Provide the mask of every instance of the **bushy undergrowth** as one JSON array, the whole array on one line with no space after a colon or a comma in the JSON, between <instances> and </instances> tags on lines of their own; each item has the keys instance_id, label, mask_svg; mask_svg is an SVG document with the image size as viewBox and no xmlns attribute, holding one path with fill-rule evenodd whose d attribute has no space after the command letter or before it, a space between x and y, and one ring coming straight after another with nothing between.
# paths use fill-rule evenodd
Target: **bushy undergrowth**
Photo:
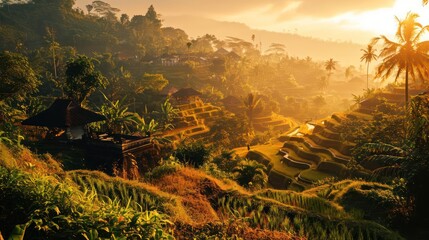
<instances>
[{"instance_id":1,"label":"bushy undergrowth","mask_svg":"<svg viewBox=\"0 0 429 240\"><path fill-rule=\"evenodd\" d=\"M341 206L322 198L318 197L314 195L310 195L291 191L286 191L272 190L264 190L257 193L257 197L258 196L275 200L288 205L294 206L328 217L348 217L344 211Z\"/></svg>"},{"instance_id":2,"label":"bushy undergrowth","mask_svg":"<svg viewBox=\"0 0 429 240\"><path fill-rule=\"evenodd\" d=\"M161 160L160 164L145 175L146 179L150 181L155 181L166 175L174 173L184 165L175 158L171 156L170 157L170 158L166 160Z\"/></svg>"},{"instance_id":3,"label":"bushy undergrowth","mask_svg":"<svg viewBox=\"0 0 429 240\"><path fill-rule=\"evenodd\" d=\"M232 218L227 221L220 221L199 226L191 226L187 224L180 223L180 222L175 225L175 233L177 233L177 239L187 239L210 240L214 239L231 240L299 240L303 240L307 238L297 236L290 233L257 228L251 228L248 223L240 219Z\"/></svg>"},{"instance_id":4,"label":"bushy undergrowth","mask_svg":"<svg viewBox=\"0 0 429 240\"><path fill-rule=\"evenodd\" d=\"M114 178L100 172L82 170L66 172L46 168L46 161L54 161L47 156L41 159L27 152L14 154L2 151L2 156L14 157L13 164L0 164L0 207L0 232L7 237L12 233L32 239L171 239L173 235L180 239L372 239L399 239L401 238L379 224L361 219L369 219L364 215L355 215L353 208L362 209L366 206L355 201L362 197L351 193L368 190L365 184L354 192L349 189L353 181L345 181L323 185L301 193L277 190L263 190L251 194L231 181L221 181L209 176L202 171L187 167L170 160L153 170L148 176L149 183ZM223 169L233 169L234 164L223 165L218 163L212 163ZM389 186L379 184L375 190L391 191ZM28 164L17 164L19 159ZM371 204L372 199L362 198Z\"/></svg>"},{"instance_id":5,"label":"bushy undergrowth","mask_svg":"<svg viewBox=\"0 0 429 240\"><path fill-rule=\"evenodd\" d=\"M218 204L221 212L227 217L241 219L254 228L274 230L290 233L294 235L311 239L401 239L401 237L390 231L381 225L367 221L335 216L326 216L312 212L308 212L304 209L300 208L296 208L267 199L255 198L243 198L234 194L230 194L218 199ZM302 201L302 198L296 197L295 202Z\"/></svg>"},{"instance_id":6,"label":"bushy undergrowth","mask_svg":"<svg viewBox=\"0 0 429 240\"><path fill-rule=\"evenodd\" d=\"M406 222L407 214L402 211L405 204L405 200L395 195L393 187L384 184L361 181L344 180L339 182L326 184L306 191L306 193L315 194L320 197L329 200L329 202L334 202L343 206L345 211L351 214L356 218L363 218L363 219L375 221L386 226L390 226L400 224Z\"/></svg>"},{"instance_id":7,"label":"bushy undergrowth","mask_svg":"<svg viewBox=\"0 0 429 240\"><path fill-rule=\"evenodd\" d=\"M173 239L168 230L172 225L165 216L155 211L148 211L136 210L128 206L123 206L118 200L100 199L95 192L87 191L82 192L66 182L47 176L26 173L19 170L0 167L0 205L2 206L0 218L0 231L7 236L13 234L22 235L14 237L21 237L25 235L26 239L131 239Z\"/></svg>"},{"instance_id":8,"label":"bushy undergrowth","mask_svg":"<svg viewBox=\"0 0 429 240\"><path fill-rule=\"evenodd\" d=\"M200 167L201 166L208 160L211 153L211 149L207 147L201 142L191 142L189 143L184 143L178 147L179 148L175 151L175 155L180 162L196 167Z\"/></svg>"}]
</instances>

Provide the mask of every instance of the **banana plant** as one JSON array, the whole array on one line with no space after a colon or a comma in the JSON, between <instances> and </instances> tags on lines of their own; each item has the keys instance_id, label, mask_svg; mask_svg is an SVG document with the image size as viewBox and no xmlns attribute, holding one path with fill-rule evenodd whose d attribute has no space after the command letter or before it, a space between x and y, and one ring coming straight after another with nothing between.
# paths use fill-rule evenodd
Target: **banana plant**
<instances>
[{"instance_id":1,"label":"banana plant","mask_svg":"<svg viewBox=\"0 0 429 240\"><path fill-rule=\"evenodd\" d=\"M109 131L113 133L128 133L132 132L130 128L138 123L138 114L128 111L128 107L125 103L126 97L124 97L120 100L112 101L103 93L102 94L106 102L99 109L100 113L106 117L106 124Z\"/></svg>"}]
</instances>

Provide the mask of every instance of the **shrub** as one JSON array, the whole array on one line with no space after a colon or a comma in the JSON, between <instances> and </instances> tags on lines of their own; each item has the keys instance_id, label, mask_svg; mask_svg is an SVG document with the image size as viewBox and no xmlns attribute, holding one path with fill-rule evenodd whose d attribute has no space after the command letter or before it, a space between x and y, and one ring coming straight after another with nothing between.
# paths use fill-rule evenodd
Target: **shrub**
<instances>
[{"instance_id":1,"label":"shrub","mask_svg":"<svg viewBox=\"0 0 429 240\"><path fill-rule=\"evenodd\" d=\"M191 165L194 167L199 167L203 165L209 158L211 153L211 149L207 147L201 142L193 142L189 144L183 144L175 151L175 155L180 162Z\"/></svg>"},{"instance_id":2,"label":"shrub","mask_svg":"<svg viewBox=\"0 0 429 240\"><path fill-rule=\"evenodd\" d=\"M96 193L87 191L82 192L67 183L63 183L51 177L33 175L16 170L10 170L0 167L0 205L6 210L1 212L0 219L0 231L8 236L14 228L14 233L20 232L20 238L27 234L34 239L115 239L119 238L124 239L174 239L171 235L164 231L172 225L164 216L155 211L144 211L122 206L118 200L111 200L107 198L103 201L98 198Z\"/></svg>"},{"instance_id":3,"label":"shrub","mask_svg":"<svg viewBox=\"0 0 429 240\"><path fill-rule=\"evenodd\" d=\"M163 162L162 160L160 165L154 168L149 172L147 173L145 177L151 181L153 181L167 175L171 174L175 172L180 168L182 167L182 164L175 159L175 158L171 156L168 160L164 161Z\"/></svg>"}]
</instances>

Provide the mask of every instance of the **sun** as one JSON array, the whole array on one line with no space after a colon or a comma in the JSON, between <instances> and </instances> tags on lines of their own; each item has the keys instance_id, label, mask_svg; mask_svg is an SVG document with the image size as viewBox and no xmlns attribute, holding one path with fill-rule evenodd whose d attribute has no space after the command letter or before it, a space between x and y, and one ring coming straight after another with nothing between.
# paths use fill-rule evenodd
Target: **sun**
<instances>
[{"instance_id":1,"label":"sun","mask_svg":"<svg viewBox=\"0 0 429 240\"><path fill-rule=\"evenodd\" d=\"M397 0L393 6L386 6L385 8L375 9L370 11L354 14L349 14L343 18L349 23L347 27L354 29L357 29L372 32L376 35L381 35L392 36L395 34L397 27L397 22L396 17L401 20L405 18L406 14L409 12L413 12L419 14L418 21L424 25L429 24L429 6L424 7L421 0Z\"/></svg>"}]
</instances>

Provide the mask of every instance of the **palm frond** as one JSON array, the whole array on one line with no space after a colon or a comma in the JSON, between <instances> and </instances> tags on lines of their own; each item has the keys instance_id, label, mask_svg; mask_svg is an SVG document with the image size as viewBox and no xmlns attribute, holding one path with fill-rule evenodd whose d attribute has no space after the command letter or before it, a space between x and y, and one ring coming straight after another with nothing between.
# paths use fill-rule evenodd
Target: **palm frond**
<instances>
[{"instance_id":1,"label":"palm frond","mask_svg":"<svg viewBox=\"0 0 429 240\"><path fill-rule=\"evenodd\" d=\"M363 150L364 148L368 153L372 154L383 155L402 156L405 156L405 152L404 150L400 148L389 144L383 143L367 143L362 146Z\"/></svg>"},{"instance_id":2,"label":"palm frond","mask_svg":"<svg viewBox=\"0 0 429 240\"><path fill-rule=\"evenodd\" d=\"M373 171L373 177L380 178L391 178L400 177L401 175L401 170L400 166L396 165L395 166L391 166L383 167L377 169Z\"/></svg>"},{"instance_id":3,"label":"palm frond","mask_svg":"<svg viewBox=\"0 0 429 240\"><path fill-rule=\"evenodd\" d=\"M361 165L365 168L371 170L373 170L384 167L393 166L399 164L404 161L405 157L397 156L383 154L379 154L377 155L373 155L366 158L359 163Z\"/></svg>"}]
</instances>

